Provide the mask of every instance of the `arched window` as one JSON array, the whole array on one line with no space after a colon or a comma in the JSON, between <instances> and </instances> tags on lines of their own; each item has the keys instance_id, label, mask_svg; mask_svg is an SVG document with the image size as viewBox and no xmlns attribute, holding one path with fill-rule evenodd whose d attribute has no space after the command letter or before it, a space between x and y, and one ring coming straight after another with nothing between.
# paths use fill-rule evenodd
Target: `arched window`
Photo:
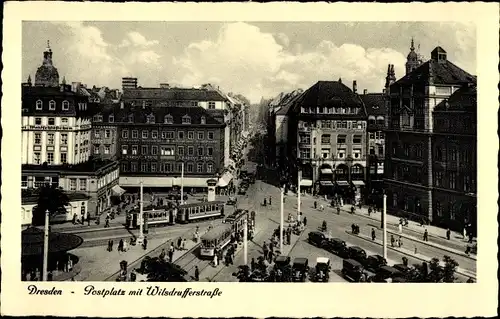
<instances>
[{"instance_id":1,"label":"arched window","mask_svg":"<svg viewBox=\"0 0 500 319\"><path fill-rule=\"evenodd\" d=\"M397 193L393 193L393 207L396 207L397 209L398 205L398 195Z\"/></svg>"},{"instance_id":2,"label":"arched window","mask_svg":"<svg viewBox=\"0 0 500 319\"><path fill-rule=\"evenodd\" d=\"M62 106L62 110L69 110L69 102L65 100L64 102L63 100Z\"/></svg>"},{"instance_id":3,"label":"arched window","mask_svg":"<svg viewBox=\"0 0 500 319\"><path fill-rule=\"evenodd\" d=\"M113 123L114 121L114 115L112 114L108 116L108 121L109 123Z\"/></svg>"},{"instance_id":4,"label":"arched window","mask_svg":"<svg viewBox=\"0 0 500 319\"><path fill-rule=\"evenodd\" d=\"M191 124L191 118L187 115L186 115L182 117L182 124Z\"/></svg>"},{"instance_id":5,"label":"arched window","mask_svg":"<svg viewBox=\"0 0 500 319\"><path fill-rule=\"evenodd\" d=\"M382 116L378 116L377 119L377 125L384 125L385 123L384 117Z\"/></svg>"},{"instance_id":6,"label":"arched window","mask_svg":"<svg viewBox=\"0 0 500 319\"><path fill-rule=\"evenodd\" d=\"M149 122L151 123L155 123L156 120L155 115L151 114L149 118Z\"/></svg>"},{"instance_id":7,"label":"arched window","mask_svg":"<svg viewBox=\"0 0 500 319\"><path fill-rule=\"evenodd\" d=\"M164 118L164 124L173 124L173 117L170 115L165 115Z\"/></svg>"},{"instance_id":8,"label":"arched window","mask_svg":"<svg viewBox=\"0 0 500 319\"><path fill-rule=\"evenodd\" d=\"M372 115L370 116L369 116L368 120L370 125L375 125L376 121L375 118L376 117Z\"/></svg>"},{"instance_id":9,"label":"arched window","mask_svg":"<svg viewBox=\"0 0 500 319\"><path fill-rule=\"evenodd\" d=\"M55 110L55 108L56 104L54 100L51 100L49 103L49 110Z\"/></svg>"},{"instance_id":10,"label":"arched window","mask_svg":"<svg viewBox=\"0 0 500 319\"><path fill-rule=\"evenodd\" d=\"M436 201L434 207L435 213L437 217L442 217L442 213L441 204L439 201Z\"/></svg>"},{"instance_id":11,"label":"arched window","mask_svg":"<svg viewBox=\"0 0 500 319\"><path fill-rule=\"evenodd\" d=\"M42 110L43 106L43 102L41 100L37 100L36 103L36 110Z\"/></svg>"},{"instance_id":12,"label":"arched window","mask_svg":"<svg viewBox=\"0 0 500 319\"><path fill-rule=\"evenodd\" d=\"M201 124L206 124L206 120L205 116L202 116L201 119Z\"/></svg>"}]
</instances>

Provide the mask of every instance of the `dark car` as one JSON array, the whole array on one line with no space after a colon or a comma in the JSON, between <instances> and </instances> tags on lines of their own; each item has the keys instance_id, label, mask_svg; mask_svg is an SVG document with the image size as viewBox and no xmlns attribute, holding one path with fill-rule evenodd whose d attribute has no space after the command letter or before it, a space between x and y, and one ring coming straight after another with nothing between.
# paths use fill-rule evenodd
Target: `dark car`
<instances>
[{"instance_id":1,"label":"dark car","mask_svg":"<svg viewBox=\"0 0 500 319\"><path fill-rule=\"evenodd\" d=\"M403 264L396 264L392 266L394 267L393 268L397 269L400 273L406 276L406 275L410 273L411 269L412 268Z\"/></svg>"},{"instance_id":2,"label":"dark car","mask_svg":"<svg viewBox=\"0 0 500 319\"><path fill-rule=\"evenodd\" d=\"M375 272L382 266L383 266L387 265L387 261L383 256L379 255L371 255L366 258L364 265L366 269L371 270Z\"/></svg>"},{"instance_id":3,"label":"dark car","mask_svg":"<svg viewBox=\"0 0 500 319\"><path fill-rule=\"evenodd\" d=\"M332 238L332 239L327 240L325 249L341 257L348 257L348 248L345 242L345 241L342 240L338 238Z\"/></svg>"},{"instance_id":4,"label":"dark car","mask_svg":"<svg viewBox=\"0 0 500 319\"><path fill-rule=\"evenodd\" d=\"M354 282L359 282L363 280L364 274L364 269L361 263L357 262L356 260L350 259L344 259L343 262L342 274L344 278Z\"/></svg>"},{"instance_id":5,"label":"dark car","mask_svg":"<svg viewBox=\"0 0 500 319\"><path fill-rule=\"evenodd\" d=\"M377 271L373 279L373 282L391 282L395 278L403 278L403 275L395 268L390 266L384 265L386 266L381 266Z\"/></svg>"},{"instance_id":6,"label":"dark car","mask_svg":"<svg viewBox=\"0 0 500 319\"><path fill-rule=\"evenodd\" d=\"M295 282L305 282L307 275L309 271L308 259L306 258L299 258L301 257L293 259L293 263L292 270L293 276L292 280Z\"/></svg>"},{"instance_id":7,"label":"dark car","mask_svg":"<svg viewBox=\"0 0 500 319\"><path fill-rule=\"evenodd\" d=\"M228 201L225 203L228 205L234 205L238 202L237 201L236 197L229 197Z\"/></svg>"},{"instance_id":8,"label":"dark car","mask_svg":"<svg viewBox=\"0 0 500 319\"><path fill-rule=\"evenodd\" d=\"M288 256L281 256L283 255L276 257L271 277L274 279L271 281L280 282L287 282L291 281L291 275L292 271L290 263L291 263L291 258Z\"/></svg>"},{"instance_id":9,"label":"dark car","mask_svg":"<svg viewBox=\"0 0 500 319\"><path fill-rule=\"evenodd\" d=\"M362 264L364 264L366 260L367 256L366 251L363 249L357 246L352 246L348 248L348 254L350 259L353 259L357 261Z\"/></svg>"},{"instance_id":10,"label":"dark car","mask_svg":"<svg viewBox=\"0 0 500 319\"><path fill-rule=\"evenodd\" d=\"M311 244L321 248L325 247L327 244L327 239L324 233L317 231L313 231L308 234L308 242Z\"/></svg>"}]
</instances>

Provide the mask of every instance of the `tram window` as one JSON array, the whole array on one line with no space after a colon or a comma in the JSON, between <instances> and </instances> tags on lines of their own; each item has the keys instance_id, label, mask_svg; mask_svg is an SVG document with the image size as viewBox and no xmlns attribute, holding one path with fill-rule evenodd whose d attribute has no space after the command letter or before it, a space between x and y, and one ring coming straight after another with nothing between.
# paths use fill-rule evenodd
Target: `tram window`
<instances>
[{"instance_id":1,"label":"tram window","mask_svg":"<svg viewBox=\"0 0 500 319\"><path fill-rule=\"evenodd\" d=\"M199 214L199 209L197 206L195 209L196 214Z\"/></svg>"},{"instance_id":2,"label":"tram window","mask_svg":"<svg viewBox=\"0 0 500 319\"><path fill-rule=\"evenodd\" d=\"M201 213L205 212L205 207L203 206L200 207L200 212L203 212Z\"/></svg>"}]
</instances>

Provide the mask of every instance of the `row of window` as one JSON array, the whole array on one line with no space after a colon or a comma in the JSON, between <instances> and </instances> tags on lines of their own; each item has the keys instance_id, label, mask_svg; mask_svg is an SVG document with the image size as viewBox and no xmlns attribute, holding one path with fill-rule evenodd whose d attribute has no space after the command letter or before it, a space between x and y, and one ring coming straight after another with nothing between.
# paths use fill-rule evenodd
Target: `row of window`
<instances>
[{"instance_id":1,"label":"row of window","mask_svg":"<svg viewBox=\"0 0 500 319\"><path fill-rule=\"evenodd\" d=\"M330 114L358 114L360 109L359 107L352 107L354 108L348 107L312 107L302 106L301 109L301 113L309 113Z\"/></svg>"},{"instance_id":2,"label":"row of window","mask_svg":"<svg viewBox=\"0 0 500 319\"><path fill-rule=\"evenodd\" d=\"M197 124L199 123L192 123L192 118L188 115L184 115L182 118L182 124ZM150 124L154 124L157 123L155 115L149 115L147 116L146 117L146 123ZM163 124L174 124L173 118L174 117L170 115L166 115L163 120ZM94 114L93 121L96 122L102 122L103 120L103 115L99 114L95 115ZM113 114L112 114L108 116L108 121L109 123L113 123L115 122L115 118ZM129 113L128 118L128 122L130 123L134 123L134 115ZM200 119L200 123L199 124L206 124L206 117L202 116Z\"/></svg>"},{"instance_id":3,"label":"row of window","mask_svg":"<svg viewBox=\"0 0 500 319\"><path fill-rule=\"evenodd\" d=\"M141 145L141 155L154 155L171 156L175 155L175 146L160 146L154 145L150 146L146 145ZM139 155L139 145L122 145L121 149L121 153L124 155L130 154L131 155ZM197 147L197 156L213 156L214 152L213 147L206 147L206 152L204 147ZM185 155L185 146L177 146L177 155L181 156ZM194 156L194 147L190 145L187 149L187 156ZM107 146L109 150L109 145L104 145Z\"/></svg>"},{"instance_id":4,"label":"row of window","mask_svg":"<svg viewBox=\"0 0 500 319\"><path fill-rule=\"evenodd\" d=\"M122 162L121 167L121 172L138 172L138 168L140 168L139 172L152 172L169 173L176 172L180 173L182 170L182 163L166 162L141 162L140 164L135 162L127 163L129 162ZM185 166L185 172L190 173L214 173L214 163L204 163L200 162L195 164L195 163L188 162Z\"/></svg>"},{"instance_id":5,"label":"row of window","mask_svg":"<svg viewBox=\"0 0 500 319\"><path fill-rule=\"evenodd\" d=\"M37 100L36 103L36 110L42 110L43 108L43 101L41 100ZM56 108L56 101L52 100L50 101L49 102L49 110L55 110ZM62 110L69 110L69 102L65 100L62 103ZM80 111L81 110L86 110L87 108L87 104L84 102L80 103L78 103Z\"/></svg>"},{"instance_id":6,"label":"row of window","mask_svg":"<svg viewBox=\"0 0 500 319\"><path fill-rule=\"evenodd\" d=\"M162 106L173 106L180 107L187 106L196 107L201 106L201 102L197 101L168 101L159 103ZM142 101L132 101L131 104L133 106L138 106L142 105L144 107L152 107L153 105L153 101L151 100L144 100ZM215 101L209 101L208 104L208 109L215 109L216 105Z\"/></svg>"},{"instance_id":7,"label":"row of window","mask_svg":"<svg viewBox=\"0 0 500 319\"><path fill-rule=\"evenodd\" d=\"M309 148L300 148L299 153L299 157L302 159L306 159L317 158L316 149L313 149L313 155L311 158L311 149ZM328 148L325 148L321 149L321 158L325 159L329 159L333 158L334 153ZM355 149L357 148L353 149L351 155L353 159L361 159L362 155L362 149ZM347 153L345 149L338 149L336 153L336 157L339 159L345 159Z\"/></svg>"},{"instance_id":8,"label":"row of window","mask_svg":"<svg viewBox=\"0 0 500 319\"><path fill-rule=\"evenodd\" d=\"M434 174L434 186L447 188L455 190L462 190L465 192L470 192L476 190L474 185L475 181L471 175L467 174L459 174L453 171L446 172L446 179L443 171L435 171Z\"/></svg>"},{"instance_id":9,"label":"row of window","mask_svg":"<svg viewBox=\"0 0 500 319\"><path fill-rule=\"evenodd\" d=\"M174 131L161 131L161 139L174 139L175 133ZM149 139L149 130L141 130L141 139ZM131 139L135 139L139 138L139 130L131 130ZM205 132L201 131L197 131L197 137L200 141L205 139ZM195 139L195 131L187 131L187 138L191 140ZM185 131L177 131L177 139L185 139ZM215 135L214 131L208 131L207 134L207 140L213 140ZM159 136L159 131L153 130L151 133L151 138L156 140ZM129 138L129 130L124 129L122 132L122 138L126 139ZM97 131L95 132L100 135Z\"/></svg>"},{"instance_id":10,"label":"row of window","mask_svg":"<svg viewBox=\"0 0 500 319\"><path fill-rule=\"evenodd\" d=\"M310 134L299 134L299 143L302 144L311 144L311 139ZM331 144L331 134L322 134L321 137L321 144L327 144L327 145ZM346 144L347 140L347 135L343 134L339 134L338 136L337 134L337 144ZM352 138L352 143L355 144L361 144L362 142L362 135L353 135ZM313 138L313 143L315 146L316 142L316 138Z\"/></svg>"},{"instance_id":11,"label":"row of window","mask_svg":"<svg viewBox=\"0 0 500 319\"><path fill-rule=\"evenodd\" d=\"M81 179L71 178L69 187L70 191L86 191L87 189L87 179Z\"/></svg>"},{"instance_id":12,"label":"row of window","mask_svg":"<svg viewBox=\"0 0 500 319\"><path fill-rule=\"evenodd\" d=\"M326 129L358 129L362 130L366 129L366 121L342 121L326 120L322 120L318 123L315 121L299 121L298 125L299 129L319 128Z\"/></svg>"},{"instance_id":13,"label":"row of window","mask_svg":"<svg viewBox=\"0 0 500 319\"><path fill-rule=\"evenodd\" d=\"M54 145L55 143L55 133L47 133L46 135L47 145ZM42 133L35 132L34 135L34 145L38 145L42 144ZM60 144L63 145L68 145L68 134L66 133L60 133ZM82 133L80 136L81 147L82 146L88 145L89 141L85 137L87 133ZM78 143L76 143L74 148L78 148ZM74 139L78 141L78 136Z\"/></svg>"},{"instance_id":14,"label":"row of window","mask_svg":"<svg viewBox=\"0 0 500 319\"><path fill-rule=\"evenodd\" d=\"M447 149L439 146L435 147L434 158L437 161L449 161L456 162L459 158L460 154L460 161L467 164L472 162L472 150L466 149L462 150L458 150L458 149L454 147L450 147Z\"/></svg>"},{"instance_id":15,"label":"row of window","mask_svg":"<svg viewBox=\"0 0 500 319\"><path fill-rule=\"evenodd\" d=\"M422 184L423 175L422 174L422 168L418 166L415 166L400 164L393 163L392 168L392 175L393 179L406 182L413 183Z\"/></svg>"},{"instance_id":16,"label":"row of window","mask_svg":"<svg viewBox=\"0 0 500 319\"><path fill-rule=\"evenodd\" d=\"M412 145L408 143L403 143L402 148L402 153L400 150L400 144L397 142L393 142L392 145L392 155L395 156L402 156L420 159L423 157L423 146L421 143L414 145Z\"/></svg>"},{"instance_id":17,"label":"row of window","mask_svg":"<svg viewBox=\"0 0 500 319\"><path fill-rule=\"evenodd\" d=\"M33 163L37 165L38 165L42 164L41 157L41 152L34 152L33 155ZM48 165L50 165L54 164L54 152L47 152L46 155L46 161ZM67 153L65 152L61 152L60 155L60 163L62 164L66 164L67 162Z\"/></svg>"},{"instance_id":18,"label":"row of window","mask_svg":"<svg viewBox=\"0 0 500 319\"><path fill-rule=\"evenodd\" d=\"M58 187L59 185L59 177L55 176L51 177L45 176L33 176L33 185L31 185L31 187L38 188L43 186L48 183L50 185ZM21 187L25 188L28 187L28 176L22 176L21 179Z\"/></svg>"},{"instance_id":19,"label":"row of window","mask_svg":"<svg viewBox=\"0 0 500 319\"><path fill-rule=\"evenodd\" d=\"M381 139L385 139L385 133L380 131L376 131L378 132L369 132L369 139L378 139L376 140Z\"/></svg>"},{"instance_id":20,"label":"row of window","mask_svg":"<svg viewBox=\"0 0 500 319\"><path fill-rule=\"evenodd\" d=\"M50 116L47 120L47 125L51 126L55 125L55 118L51 117ZM35 120L35 125L43 125L42 118L40 117L36 117ZM68 126L68 118L61 118L61 126Z\"/></svg>"},{"instance_id":21,"label":"row of window","mask_svg":"<svg viewBox=\"0 0 500 319\"><path fill-rule=\"evenodd\" d=\"M384 146L382 145L378 145L377 149L378 151L378 156L382 157L382 156L386 155L384 153ZM374 146L370 146L369 153L371 155L376 155L375 147Z\"/></svg>"}]
</instances>

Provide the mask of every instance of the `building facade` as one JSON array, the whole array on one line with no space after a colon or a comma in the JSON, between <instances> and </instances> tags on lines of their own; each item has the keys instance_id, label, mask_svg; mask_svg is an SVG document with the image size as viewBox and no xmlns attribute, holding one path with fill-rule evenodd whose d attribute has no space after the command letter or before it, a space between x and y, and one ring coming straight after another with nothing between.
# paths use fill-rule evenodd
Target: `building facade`
<instances>
[{"instance_id":1,"label":"building facade","mask_svg":"<svg viewBox=\"0 0 500 319\"><path fill-rule=\"evenodd\" d=\"M291 156L297 160L297 169L302 171L301 187L313 186L316 193L323 194L337 194L346 200L359 201L365 184L366 166L366 146L367 114L362 100L356 93L355 82L352 90L340 81L322 81L318 82L299 96L293 103L288 132L297 132L289 135Z\"/></svg>"},{"instance_id":2,"label":"building facade","mask_svg":"<svg viewBox=\"0 0 500 319\"><path fill-rule=\"evenodd\" d=\"M434 181L435 177L434 166L433 141L435 129L434 112L436 106L447 99L460 88L476 81L475 77L456 66L448 60L446 51L439 46L432 51L430 60L422 64L399 80L390 86L390 99L388 121L388 128L386 132L386 141L387 149L384 182L388 198L388 212L427 222L434 222L436 205L434 195Z\"/></svg>"}]
</instances>

